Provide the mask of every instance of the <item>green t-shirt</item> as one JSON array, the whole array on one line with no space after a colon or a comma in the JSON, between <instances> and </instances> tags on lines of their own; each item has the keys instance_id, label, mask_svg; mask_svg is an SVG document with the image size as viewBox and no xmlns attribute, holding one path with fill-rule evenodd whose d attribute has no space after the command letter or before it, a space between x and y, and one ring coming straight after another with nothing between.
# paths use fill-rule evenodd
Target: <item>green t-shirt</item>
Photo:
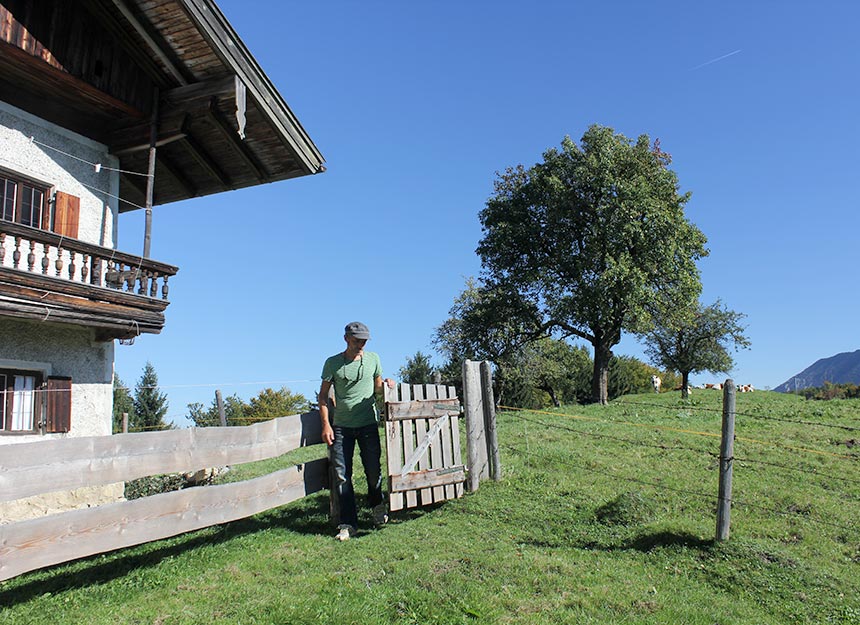
<instances>
[{"instance_id":1,"label":"green t-shirt","mask_svg":"<svg viewBox=\"0 0 860 625\"><path fill-rule=\"evenodd\" d=\"M376 353L365 351L359 360L348 362L342 353L329 357L325 362L322 373L322 380L332 382L335 395L335 407L332 423L343 427L357 427L374 424L377 420L374 392L374 379L382 374L380 359Z\"/></svg>"}]
</instances>

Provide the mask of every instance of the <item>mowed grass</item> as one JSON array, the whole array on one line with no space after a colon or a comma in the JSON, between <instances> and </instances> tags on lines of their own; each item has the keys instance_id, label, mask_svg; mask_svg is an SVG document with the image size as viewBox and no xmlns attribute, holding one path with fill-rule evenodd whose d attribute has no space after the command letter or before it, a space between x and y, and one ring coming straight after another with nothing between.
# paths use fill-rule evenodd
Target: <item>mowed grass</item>
<instances>
[{"instance_id":1,"label":"mowed grass","mask_svg":"<svg viewBox=\"0 0 860 625\"><path fill-rule=\"evenodd\" d=\"M731 538L714 543L722 393L696 390L688 402L675 393L627 396L607 406L570 407L549 412L505 412L498 414L503 480L483 483L477 493L424 510L395 514L391 524L373 531L367 515L356 539L337 544L327 517L327 493L322 493L246 520L33 573L0 584L0 623L32 624L347 624L570 623L681 624L860 623L860 446L860 401L807 402L798 397L762 392L738 395ZM233 471L231 480L273 470L294 457Z\"/></svg>"}]
</instances>

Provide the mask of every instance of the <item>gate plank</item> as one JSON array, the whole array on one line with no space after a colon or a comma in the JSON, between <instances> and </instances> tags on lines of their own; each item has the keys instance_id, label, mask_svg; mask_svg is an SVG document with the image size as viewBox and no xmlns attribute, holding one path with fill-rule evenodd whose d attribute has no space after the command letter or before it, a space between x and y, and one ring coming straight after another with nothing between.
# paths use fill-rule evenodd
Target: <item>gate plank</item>
<instances>
[{"instance_id":1,"label":"gate plank","mask_svg":"<svg viewBox=\"0 0 860 625\"><path fill-rule=\"evenodd\" d=\"M460 433L460 418L452 421L451 435L452 439L453 464L458 465L462 464L462 457ZM455 492L455 496L459 498L464 495L465 488L463 483L459 483L454 486ZM456 390L454 386L449 386L448 389L450 399L456 397Z\"/></svg>"},{"instance_id":2,"label":"gate plank","mask_svg":"<svg viewBox=\"0 0 860 625\"><path fill-rule=\"evenodd\" d=\"M397 471L396 467L402 463L402 447L403 447L401 422L391 421L390 416L385 425L386 431L386 450L388 473L389 477ZM404 509L404 495L401 493L394 493L389 482L389 510L394 511ZM389 389L386 384L385 392L388 408L397 400L397 387Z\"/></svg>"},{"instance_id":3,"label":"gate plank","mask_svg":"<svg viewBox=\"0 0 860 625\"><path fill-rule=\"evenodd\" d=\"M426 437L428 429L428 424L426 419L416 418L414 424L416 443ZM422 506L433 503L433 492L431 488L424 488L418 492ZM422 385L412 385L413 400L425 400L424 389ZM425 453L418 461L418 471L425 471L430 468L429 465L428 454Z\"/></svg>"},{"instance_id":4,"label":"gate plank","mask_svg":"<svg viewBox=\"0 0 860 625\"><path fill-rule=\"evenodd\" d=\"M410 420L401 421L403 445L403 451L404 457L409 456L415 448L414 431L414 421ZM411 490L406 493L406 504L408 508L413 508L419 505L417 491ZM413 399L412 387L404 382L401 386L401 401L408 402ZM399 474L399 466L398 470L393 473Z\"/></svg>"},{"instance_id":5,"label":"gate plank","mask_svg":"<svg viewBox=\"0 0 860 625\"><path fill-rule=\"evenodd\" d=\"M442 456L442 448L441 450L442 440L441 433L437 431L434 435L429 447L429 468L436 469L444 467ZM433 486L433 497L435 502L444 501L447 497L443 486ZM438 399L437 388L435 385L426 385L426 399L434 401ZM450 427L450 421L446 419L444 427Z\"/></svg>"},{"instance_id":6,"label":"gate plank","mask_svg":"<svg viewBox=\"0 0 860 625\"><path fill-rule=\"evenodd\" d=\"M458 428L458 420L456 416L452 416L449 420L448 426L442 429L441 436L441 446L443 466L449 467L454 465L453 459L452 440L452 429ZM445 499L448 500L456 497L455 485L451 484L448 484L444 486ZM447 388L441 385L437 387L439 396L438 399L447 399Z\"/></svg>"},{"instance_id":7,"label":"gate plank","mask_svg":"<svg viewBox=\"0 0 860 625\"><path fill-rule=\"evenodd\" d=\"M392 490L397 491L430 487L439 487L450 484L466 482L465 469L462 465L457 467L434 469L422 472L411 473L406 476L392 476Z\"/></svg>"},{"instance_id":8,"label":"gate plank","mask_svg":"<svg viewBox=\"0 0 860 625\"><path fill-rule=\"evenodd\" d=\"M459 413L459 400L455 398L449 399L425 400L402 401L389 406L389 419L392 420L414 419L422 417L437 417L443 414L448 414Z\"/></svg>"}]
</instances>

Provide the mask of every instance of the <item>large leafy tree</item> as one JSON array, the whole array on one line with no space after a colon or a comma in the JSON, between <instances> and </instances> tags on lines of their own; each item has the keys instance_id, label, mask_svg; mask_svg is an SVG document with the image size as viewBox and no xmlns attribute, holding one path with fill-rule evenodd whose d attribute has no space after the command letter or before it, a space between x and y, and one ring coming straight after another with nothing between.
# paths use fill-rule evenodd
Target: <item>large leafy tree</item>
<instances>
[{"instance_id":1,"label":"large leafy tree","mask_svg":"<svg viewBox=\"0 0 860 625\"><path fill-rule=\"evenodd\" d=\"M695 261L706 254L704 235L683 214L689 194L680 192L676 174L669 167L672 158L645 134L633 141L609 128L593 125L585 132L579 145L566 137L559 148L546 151L543 160L529 169L519 166L498 175L493 193L479 216L484 233L477 250L484 269L486 287L520 315L515 325L508 317L507 326L516 325L529 337L557 334L582 338L593 346L592 400L602 403L608 402L608 369L613 347L620 342L622 331L641 332L650 327L656 300L668 298L685 308L698 297L701 286Z\"/></svg>"},{"instance_id":2,"label":"large leafy tree","mask_svg":"<svg viewBox=\"0 0 860 625\"><path fill-rule=\"evenodd\" d=\"M507 376L509 381L520 383L515 385L526 391L521 401L514 401L516 407L528 407L540 408L548 404L558 407L562 405L581 402L589 397L589 381L592 362L587 350L584 346L573 346L563 340L551 338L544 338L526 343L509 360Z\"/></svg>"},{"instance_id":3,"label":"large leafy tree","mask_svg":"<svg viewBox=\"0 0 860 625\"><path fill-rule=\"evenodd\" d=\"M447 358L446 363L440 370L444 383L455 385L460 394L462 364L464 360L489 360L495 362L496 401L505 402L504 396L515 380L508 375L519 350L530 339L539 338L532 334L534 312L523 300L509 297L497 289L488 288L481 282L469 277L463 292L457 297L449 311L449 318L434 331L433 346Z\"/></svg>"},{"instance_id":4,"label":"large leafy tree","mask_svg":"<svg viewBox=\"0 0 860 625\"><path fill-rule=\"evenodd\" d=\"M464 289L449 311L449 318L436 329L433 340L434 347L447 357L447 363L440 370L444 379L458 384L463 359L492 360L495 365L496 400L519 407L538 408L550 404L559 405L563 402L575 402L583 397L581 373L585 368L591 369L591 360L583 348L576 348L559 339L533 334L534 326L529 320L534 318L535 310L521 299L512 299L503 292L489 288L473 278L468 278Z\"/></svg>"},{"instance_id":5,"label":"large leafy tree","mask_svg":"<svg viewBox=\"0 0 860 625\"><path fill-rule=\"evenodd\" d=\"M159 390L158 377L154 367L151 363L147 362L140 378L135 388L133 403L134 407L134 419L132 423L130 414L130 429L141 430L152 430L167 429L172 427L163 421L168 409L168 401L166 395Z\"/></svg>"},{"instance_id":6,"label":"large leafy tree","mask_svg":"<svg viewBox=\"0 0 860 625\"><path fill-rule=\"evenodd\" d=\"M680 319L670 315L659 317L653 329L645 335L646 352L654 364L679 372L681 376L682 397L689 396L689 374L707 371L713 373L727 372L735 366L731 351L749 347L750 343L744 333L745 329L740 323L746 315L727 309L719 299L714 304L707 306L697 304L692 314Z\"/></svg>"}]
</instances>

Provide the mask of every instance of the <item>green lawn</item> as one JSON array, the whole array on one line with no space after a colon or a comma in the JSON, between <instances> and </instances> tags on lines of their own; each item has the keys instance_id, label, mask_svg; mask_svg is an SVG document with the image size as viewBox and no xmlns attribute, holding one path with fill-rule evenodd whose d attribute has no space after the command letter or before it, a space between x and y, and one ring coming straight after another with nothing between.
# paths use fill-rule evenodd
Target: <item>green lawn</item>
<instances>
[{"instance_id":1,"label":"green lawn","mask_svg":"<svg viewBox=\"0 0 860 625\"><path fill-rule=\"evenodd\" d=\"M607 406L569 407L560 411L499 414L503 480L483 483L477 493L426 510L395 514L391 525L371 531L368 516L355 540L337 544L327 518L326 492L246 520L25 575L0 585L0 623L32 624L344 624L567 623L683 624L860 623L860 446L860 401L807 402L797 397L760 392L738 396L731 540L714 544L721 400L718 391L696 391L689 402L674 394L627 396ZM276 468L276 462L227 474L233 479Z\"/></svg>"}]
</instances>

